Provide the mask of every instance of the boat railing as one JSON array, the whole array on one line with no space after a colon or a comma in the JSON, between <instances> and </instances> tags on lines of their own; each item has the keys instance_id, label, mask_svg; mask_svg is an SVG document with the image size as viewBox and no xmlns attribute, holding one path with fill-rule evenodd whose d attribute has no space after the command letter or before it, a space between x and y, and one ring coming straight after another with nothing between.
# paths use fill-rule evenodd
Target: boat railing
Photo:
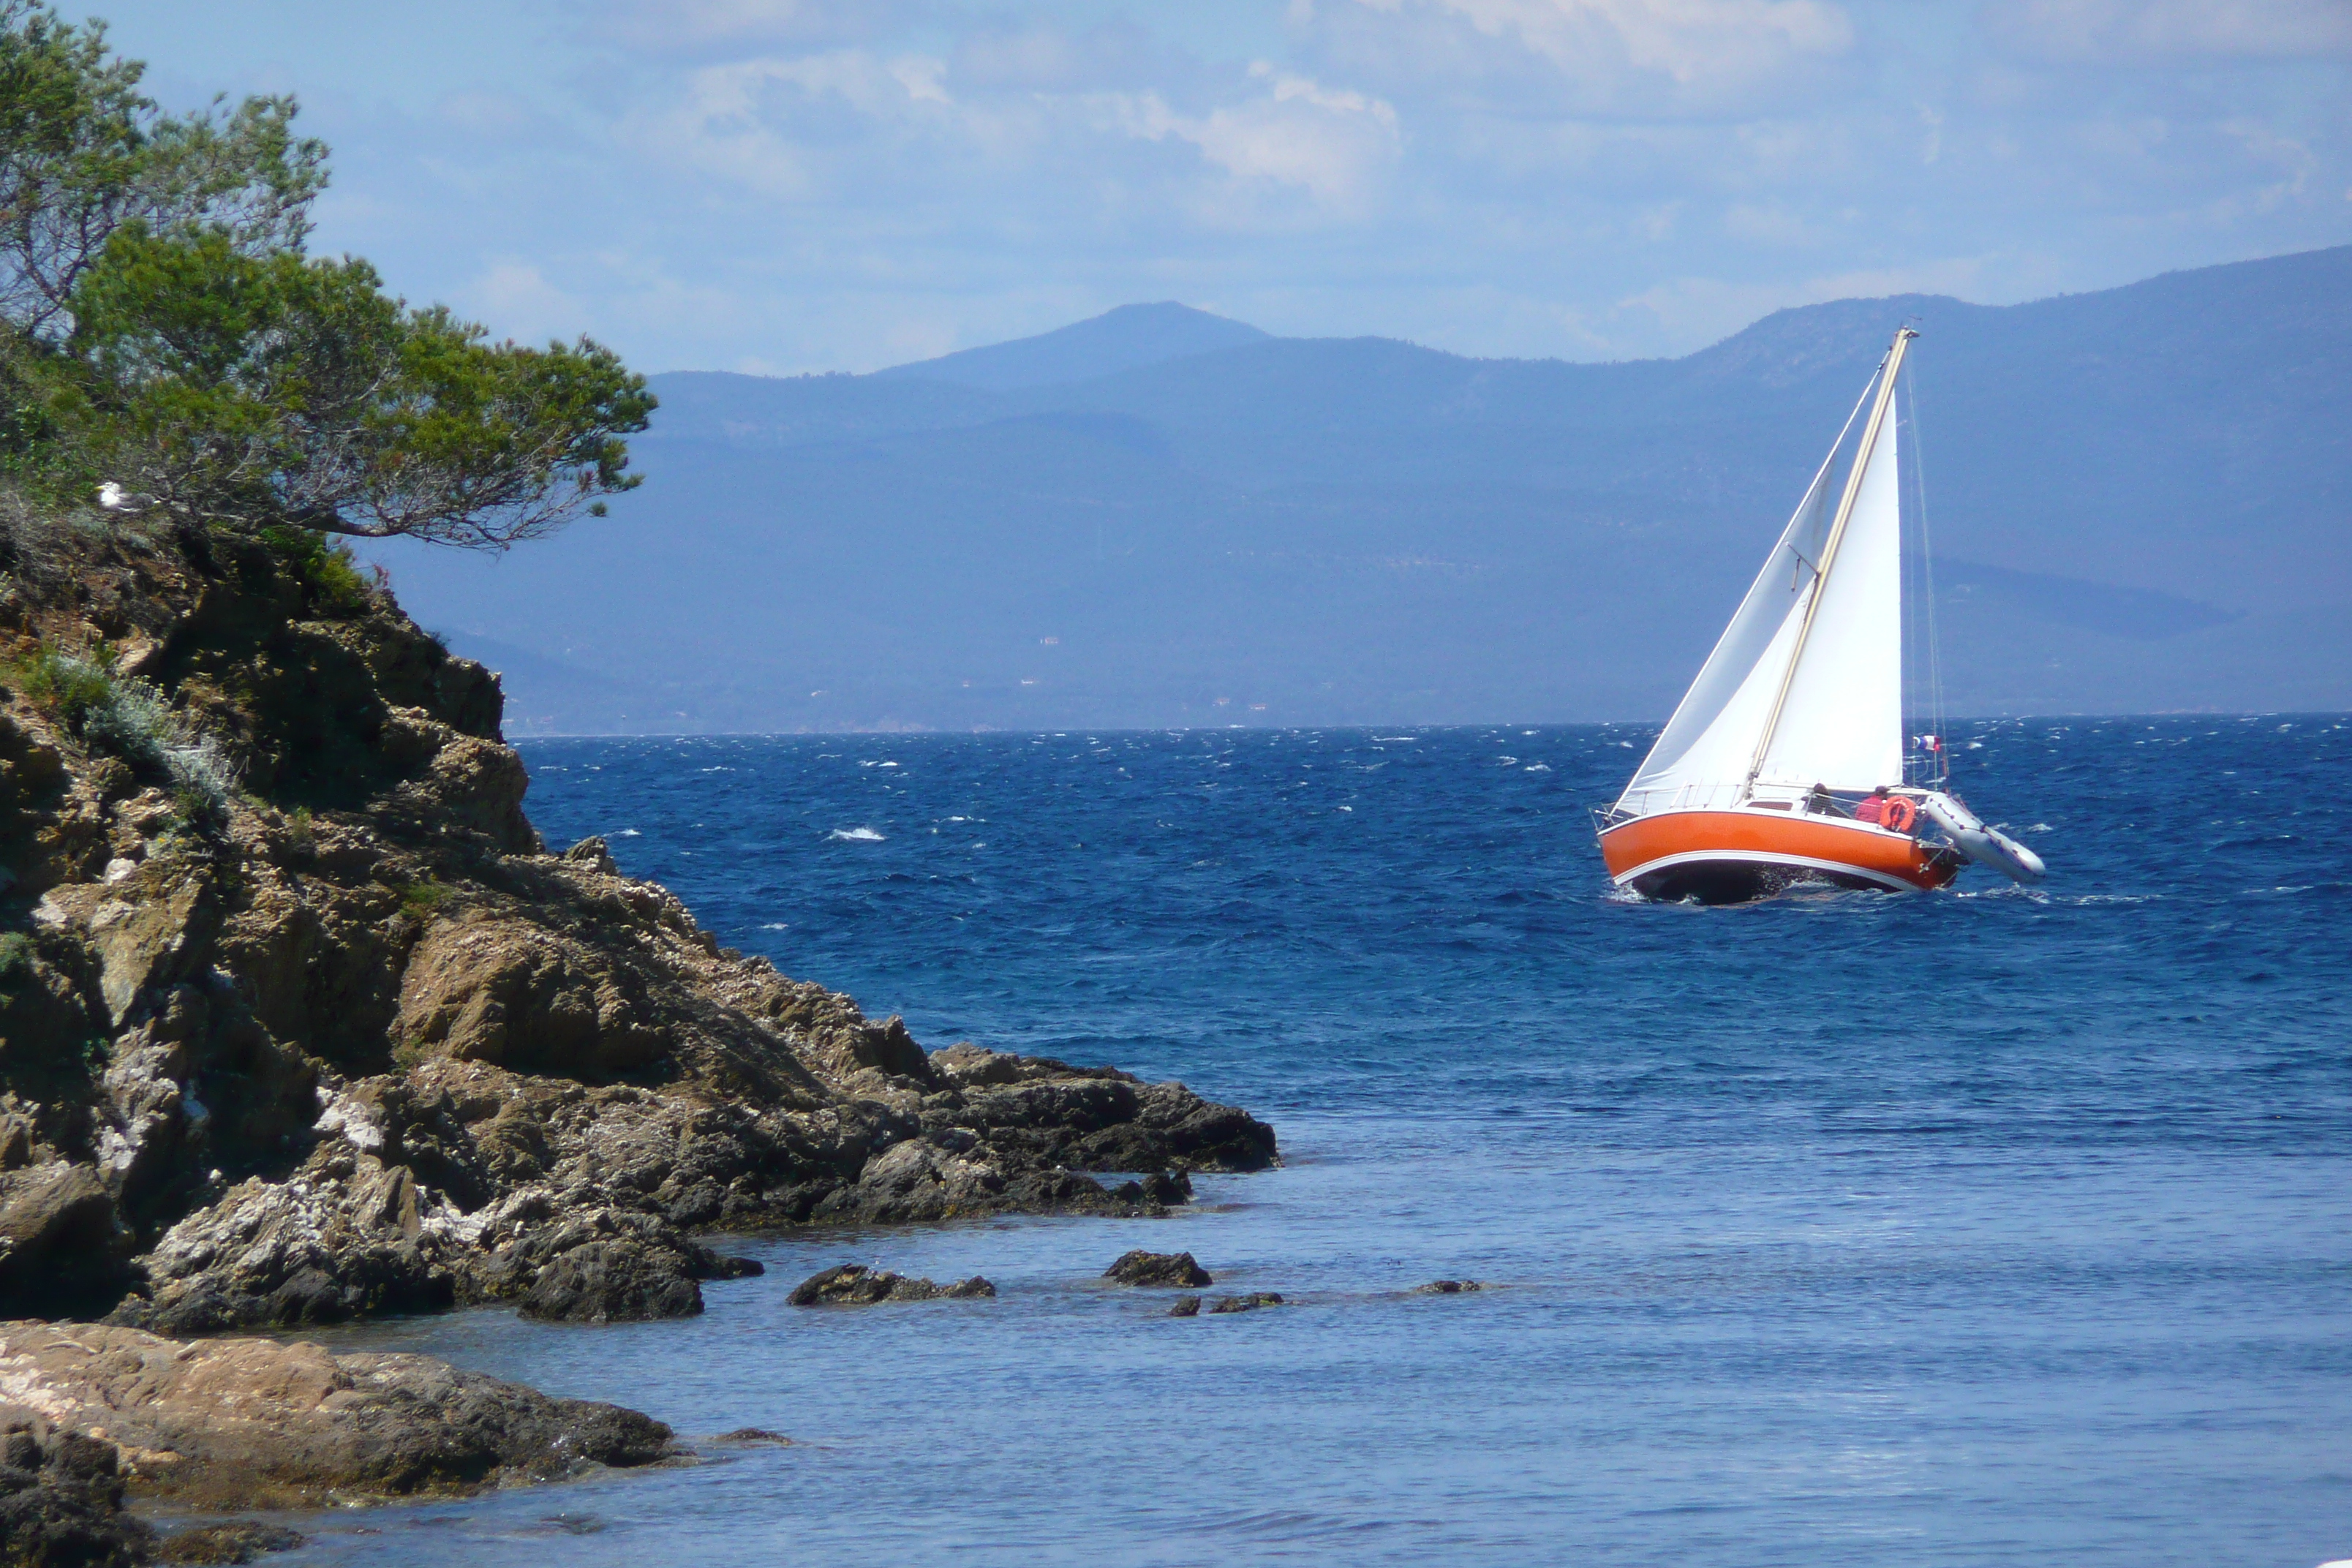
<instances>
[{"instance_id":1,"label":"boat railing","mask_svg":"<svg viewBox=\"0 0 2352 1568\"><path fill-rule=\"evenodd\" d=\"M1797 815L1851 818L1868 795L1860 791L1832 791L1822 795L1784 784L1747 785L1742 784L1683 784L1669 789L1627 791L1610 805L1591 811L1598 832L1643 817L1670 812L1702 810L1730 810L1747 807L1782 810ZM1918 800L1931 789L1907 783L1893 792Z\"/></svg>"},{"instance_id":2,"label":"boat railing","mask_svg":"<svg viewBox=\"0 0 2352 1568\"><path fill-rule=\"evenodd\" d=\"M1748 798L1748 787L1743 784L1685 784L1664 790L1628 790L1608 807L1594 814L1606 819L1606 826L1671 811L1737 809Z\"/></svg>"}]
</instances>

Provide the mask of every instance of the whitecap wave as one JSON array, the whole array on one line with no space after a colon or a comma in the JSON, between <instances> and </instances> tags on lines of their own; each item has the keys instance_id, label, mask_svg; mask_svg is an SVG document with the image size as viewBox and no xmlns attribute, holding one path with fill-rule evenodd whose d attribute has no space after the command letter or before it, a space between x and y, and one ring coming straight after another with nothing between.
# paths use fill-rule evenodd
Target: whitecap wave
<instances>
[{"instance_id":1,"label":"whitecap wave","mask_svg":"<svg viewBox=\"0 0 2352 1568\"><path fill-rule=\"evenodd\" d=\"M827 836L830 840L850 842L871 843L885 841L885 836L870 827L861 826L856 827L833 830Z\"/></svg>"}]
</instances>

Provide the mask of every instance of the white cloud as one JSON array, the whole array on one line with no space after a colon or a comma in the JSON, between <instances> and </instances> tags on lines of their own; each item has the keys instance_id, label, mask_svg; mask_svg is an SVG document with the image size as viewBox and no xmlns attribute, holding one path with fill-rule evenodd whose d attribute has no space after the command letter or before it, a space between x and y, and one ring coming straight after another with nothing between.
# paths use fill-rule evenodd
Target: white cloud
<instances>
[{"instance_id":1,"label":"white cloud","mask_svg":"<svg viewBox=\"0 0 2352 1568\"><path fill-rule=\"evenodd\" d=\"M1513 99L1549 99L1559 108L1595 113L1716 112L1811 79L1818 68L1849 53L1855 32L1843 8L1826 0L1339 0L1300 15L1300 26L1344 61L1376 67L1386 82L1416 80L1469 86Z\"/></svg>"},{"instance_id":2,"label":"white cloud","mask_svg":"<svg viewBox=\"0 0 2352 1568\"><path fill-rule=\"evenodd\" d=\"M1400 145L1396 111L1388 102L1351 90L1327 89L1310 79L1279 72L1260 62L1250 72L1261 91L1195 116L1176 112L1156 93L1104 95L1097 100L1110 122L1134 138L1189 142L1211 163L1239 180L1295 188L1327 205L1358 206L1370 196L1378 172L1394 159Z\"/></svg>"},{"instance_id":3,"label":"white cloud","mask_svg":"<svg viewBox=\"0 0 2352 1568\"><path fill-rule=\"evenodd\" d=\"M2352 52L2352 5L2343 0L1988 0L1980 13L1985 30L2001 45L2042 60L2091 63L2146 62L2205 57L2289 58Z\"/></svg>"},{"instance_id":4,"label":"white cloud","mask_svg":"<svg viewBox=\"0 0 2352 1568\"><path fill-rule=\"evenodd\" d=\"M801 199L817 192L821 165L842 163L842 151L869 161L889 144L912 135L959 131L957 107L944 86L945 63L937 58L910 54L886 58L862 49L843 49L796 57L765 57L696 68L668 109L635 117L624 127L624 138L668 153L703 171L776 198Z\"/></svg>"},{"instance_id":5,"label":"white cloud","mask_svg":"<svg viewBox=\"0 0 2352 1568\"><path fill-rule=\"evenodd\" d=\"M587 312L581 299L552 285L537 264L509 257L496 261L457 290L456 301L466 316L484 321L495 335L527 342L567 339L579 335Z\"/></svg>"},{"instance_id":6,"label":"white cloud","mask_svg":"<svg viewBox=\"0 0 2352 1568\"><path fill-rule=\"evenodd\" d=\"M837 42L867 37L908 20L916 8L901 0L604 0L600 6L605 26L634 47L672 52L698 52L716 47Z\"/></svg>"}]
</instances>

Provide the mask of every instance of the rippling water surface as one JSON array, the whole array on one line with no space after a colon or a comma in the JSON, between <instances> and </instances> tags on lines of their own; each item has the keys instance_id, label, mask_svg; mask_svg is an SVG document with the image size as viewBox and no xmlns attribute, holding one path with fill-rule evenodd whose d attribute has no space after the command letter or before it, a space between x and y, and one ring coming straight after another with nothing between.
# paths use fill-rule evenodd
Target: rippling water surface
<instances>
[{"instance_id":1,"label":"rippling water surface","mask_svg":"<svg viewBox=\"0 0 2352 1568\"><path fill-rule=\"evenodd\" d=\"M483 1311L342 1331L336 1343L424 1350L544 1388L644 1408L691 1436L757 1425L796 1440L650 1473L315 1521L304 1561L343 1563L1232 1563L2294 1565L2352 1554L2352 867L2342 799L2352 728L2334 718L1988 723L1962 735L1960 790L2051 861L2047 889L2026 893L1973 869L1949 896L1803 893L1734 910L1642 905L1611 896L1585 817L1631 772L1648 731L1591 729L534 742L533 815L553 844L602 832L625 868L675 887L722 939L897 1013L931 1047L960 1039L1176 1077L1276 1124L1286 1169L1201 1182L1196 1210L1161 1222L1035 1220L751 1241L766 1278L713 1286L699 1321L604 1329L545 1327ZM1094 1278L1127 1247L1193 1250L1227 1288L1280 1290L1295 1307L1189 1321ZM998 1283L1000 1300L814 1312L782 1304L803 1274L846 1259ZM1438 1276L1493 1282L1476 1297L1402 1295Z\"/></svg>"}]
</instances>

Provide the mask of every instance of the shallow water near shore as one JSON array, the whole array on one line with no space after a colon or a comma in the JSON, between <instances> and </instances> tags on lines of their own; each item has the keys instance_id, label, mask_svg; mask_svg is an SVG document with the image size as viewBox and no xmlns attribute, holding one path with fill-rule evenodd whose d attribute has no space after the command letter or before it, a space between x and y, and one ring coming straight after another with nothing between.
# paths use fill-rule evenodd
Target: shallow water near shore
<instances>
[{"instance_id":1,"label":"shallow water near shore","mask_svg":"<svg viewBox=\"0 0 2352 1568\"><path fill-rule=\"evenodd\" d=\"M529 742L533 816L552 844L602 832L625 870L667 881L722 940L906 1018L927 1046L961 1039L1178 1079L1276 1125L1285 1170L1199 1179L1194 1209L1160 1222L1040 1219L745 1240L767 1277L709 1286L700 1320L586 1330L474 1311L320 1333L337 1348L417 1349L554 1392L632 1405L698 1441L743 1426L789 1433L792 1447L708 1444L701 1463L449 1503L320 1515L292 1563L964 1562L1179 1564L1240 1561L1806 1564L2311 1564L2352 1550L2352 820L2335 804L2352 751L2346 721L2292 717L1994 723L1960 728L1959 791L2051 860L2051 884L2031 894L1972 870L1951 896L1801 893L1736 910L1640 905L1611 895L1585 818L1630 773L1649 731L1604 728ZM853 1259L942 1279L986 1274L998 1300L795 1310L783 1296L807 1272ZM1171 1292L1121 1290L1096 1277L1134 1246L1195 1252L1224 1290L1279 1290L1288 1306L1171 1321ZM1490 1283L1475 1296L1403 1293L1441 1276Z\"/></svg>"}]
</instances>

